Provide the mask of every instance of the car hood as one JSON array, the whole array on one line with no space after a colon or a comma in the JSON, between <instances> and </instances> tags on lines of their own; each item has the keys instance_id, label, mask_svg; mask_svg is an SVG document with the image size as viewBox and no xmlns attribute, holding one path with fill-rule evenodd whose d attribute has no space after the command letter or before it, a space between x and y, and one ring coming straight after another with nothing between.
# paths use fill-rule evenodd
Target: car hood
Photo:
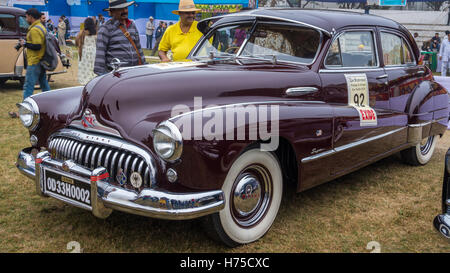
<instances>
[{"instance_id":1,"label":"car hood","mask_svg":"<svg viewBox=\"0 0 450 273\"><path fill-rule=\"evenodd\" d=\"M83 93L82 105L79 117L89 108L103 125L117 129L121 134L130 136L142 130L149 132L160 122L173 116L172 110L178 105L186 106L194 111L194 102L197 110L200 101L202 109L210 105L221 105L251 102L262 102L283 99L286 88L302 85L314 86L318 84L317 74L311 72L307 67L288 65L255 62L247 64L233 62L226 63L212 64L196 62L146 65L132 68L122 69L95 79L87 85Z\"/></svg>"}]
</instances>

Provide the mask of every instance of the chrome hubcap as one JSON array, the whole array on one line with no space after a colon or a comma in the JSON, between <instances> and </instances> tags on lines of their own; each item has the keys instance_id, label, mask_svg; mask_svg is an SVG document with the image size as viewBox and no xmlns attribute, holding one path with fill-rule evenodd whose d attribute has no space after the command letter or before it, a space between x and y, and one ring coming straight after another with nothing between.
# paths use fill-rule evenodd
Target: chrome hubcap
<instances>
[{"instance_id":1,"label":"chrome hubcap","mask_svg":"<svg viewBox=\"0 0 450 273\"><path fill-rule=\"evenodd\" d=\"M247 174L241 178L238 182L234 192L234 205L236 210L239 215L244 217L250 214L255 211L261 200L261 187L257 177L251 174Z\"/></svg>"},{"instance_id":2,"label":"chrome hubcap","mask_svg":"<svg viewBox=\"0 0 450 273\"><path fill-rule=\"evenodd\" d=\"M422 155L426 155L430 150L431 149L434 138L434 136L431 136L426 139L423 139L421 143L420 144L420 150Z\"/></svg>"},{"instance_id":3,"label":"chrome hubcap","mask_svg":"<svg viewBox=\"0 0 450 273\"><path fill-rule=\"evenodd\" d=\"M239 225L245 228L249 228L259 223L259 221L263 219L270 205L272 197L272 179L268 171L263 166L257 165L253 165L244 169L238 176L234 183L231 193L231 210L234 221Z\"/></svg>"}]
</instances>

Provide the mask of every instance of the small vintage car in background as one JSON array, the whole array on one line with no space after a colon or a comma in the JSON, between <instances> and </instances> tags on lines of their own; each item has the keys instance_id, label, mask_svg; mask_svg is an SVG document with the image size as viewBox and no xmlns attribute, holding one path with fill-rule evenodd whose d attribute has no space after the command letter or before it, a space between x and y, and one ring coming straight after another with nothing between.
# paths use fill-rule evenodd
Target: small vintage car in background
<instances>
[{"instance_id":1,"label":"small vintage car in background","mask_svg":"<svg viewBox=\"0 0 450 273\"><path fill-rule=\"evenodd\" d=\"M202 217L207 232L230 247L253 242L264 236L275 220L286 185L290 184L300 192L349 173L398 152L410 165L423 165L430 161L438 139L446 132L449 112L447 91L433 79L431 70L419 63L420 52L413 38L406 28L391 20L375 16L348 12L288 9L259 9L199 21L198 27L204 34L189 56L190 62L153 64L127 68L116 68L112 72L94 79L86 85L37 94L19 104L20 119L30 133L31 146L19 152L17 167L21 172L34 180L37 194L49 196L91 211L97 217L106 218L115 210L151 217L176 220ZM272 133L268 137L256 129L264 126ZM249 137L257 131L256 138Z\"/></svg>"},{"instance_id":2,"label":"small vintage car in background","mask_svg":"<svg viewBox=\"0 0 450 273\"><path fill-rule=\"evenodd\" d=\"M450 148L445 155L445 166L443 182L442 193L442 201L441 199L442 207L442 214L436 216L433 222L434 226L445 238L450 239L450 178Z\"/></svg>"},{"instance_id":3,"label":"small vintage car in background","mask_svg":"<svg viewBox=\"0 0 450 273\"><path fill-rule=\"evenodd\" d=\"M26 73L26 49L17 47L20 38L25 39L29 25L26 20L25 10L19 8L7 7L0 7L0 61L0 85L4 84L7 80L19 80L22 85L23 85ZM60 53L60 59L57 68L53 71L48 71L47 73L48 77L55 74L65 73L67 68L70 66L70 60Z\"/></svg>"}]
</instances>

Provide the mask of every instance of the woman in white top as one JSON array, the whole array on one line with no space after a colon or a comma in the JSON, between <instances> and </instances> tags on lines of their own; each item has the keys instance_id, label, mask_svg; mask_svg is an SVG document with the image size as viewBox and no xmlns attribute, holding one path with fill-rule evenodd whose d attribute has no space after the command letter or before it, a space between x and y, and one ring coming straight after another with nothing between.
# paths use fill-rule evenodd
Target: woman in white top
<instances>
[{"instance_id":1,"label":"woman in white top","mask_svg":"<svg viewBox=\"0 0 450 273\"><path fill-rule=\"evenodd\" d=\"M93 19L89 17L84 22L84 29L80 32L76 38L76 44L78 48L79 57L78 70L78 80L80 84L84 85L94 78L97 75L93 72L96 53L96 44L97 34L96 27L95 23Z\"/></svg>"}]
</instances>

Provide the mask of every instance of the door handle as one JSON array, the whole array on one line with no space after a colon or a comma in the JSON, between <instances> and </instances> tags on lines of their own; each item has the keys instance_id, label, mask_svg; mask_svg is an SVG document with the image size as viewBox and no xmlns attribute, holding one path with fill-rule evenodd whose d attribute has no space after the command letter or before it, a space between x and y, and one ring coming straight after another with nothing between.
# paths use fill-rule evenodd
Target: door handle
<instances>
[{"instance_id":1,"label":"door handle","mask_svg":"<svg viewBox=\"0 0 450 273\"><path fill-rule=\"evenodd\" d=\"M376 77L377 80L386 79L389 77L387 76L389 75L386 74Z\"/></svg>"},{"instance_id":2,"label":"door handle","mask_svg":"<svg viewBox=\"0 0 450 273\"><path fill-rule=\"evenodd\" d=\"M306 94L311 93L317 92L318 90L318 88L312 87L297 87L293 88L290 88L286 90L286 95L289 96L297 96Z\"/></svg>"}]
</instances>

